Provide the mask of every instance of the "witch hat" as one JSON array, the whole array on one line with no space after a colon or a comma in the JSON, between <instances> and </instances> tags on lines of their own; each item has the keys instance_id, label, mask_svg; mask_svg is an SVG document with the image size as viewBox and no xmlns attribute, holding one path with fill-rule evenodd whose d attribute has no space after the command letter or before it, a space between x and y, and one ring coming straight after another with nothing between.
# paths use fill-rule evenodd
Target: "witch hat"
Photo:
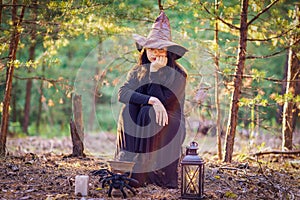
<instances>
[{"instance_id":1,"label":"witch hat","mask_svg":"<svg viewBox=\"0 0 300 200\"><path fill-rule=\"evenodd\" d=\"M144 48L151 48L160 49L167 48L168 51L173 53L178 56L175 58L177 59L183 56L188 50L184 47L174 42L172 42L171 37L171 30L169 20L164 11L161 11L159 16L157 18L153 25L151 30L147 37L147 38L143 36L137 34L133 34L133 38L136 42L137 49L140 51Z\"/></svg>"}]
</instances>

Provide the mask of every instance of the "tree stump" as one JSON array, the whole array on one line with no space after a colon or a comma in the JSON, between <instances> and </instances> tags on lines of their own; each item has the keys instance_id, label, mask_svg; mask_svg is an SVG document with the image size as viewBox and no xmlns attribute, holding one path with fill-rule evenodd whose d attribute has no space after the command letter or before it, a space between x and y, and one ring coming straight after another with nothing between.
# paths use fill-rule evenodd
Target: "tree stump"
<instances>
[{"instance_id":1,"label":"tree stump","mask_svg":"<svg viewBox=\"0 0 300 200\"><path fill-rule=\"evenodd\" d=\"M79 95L74 95L73 100L73 109L74 121L72 118L70 121L70 127L72 140L73 146L73 151L71 156L76 157L82 156L85 157L85 154L83 153L84 149L83 141L84 137L83 119L82 110L82 105L81 96Z\"/></svg>"}]
</instances>

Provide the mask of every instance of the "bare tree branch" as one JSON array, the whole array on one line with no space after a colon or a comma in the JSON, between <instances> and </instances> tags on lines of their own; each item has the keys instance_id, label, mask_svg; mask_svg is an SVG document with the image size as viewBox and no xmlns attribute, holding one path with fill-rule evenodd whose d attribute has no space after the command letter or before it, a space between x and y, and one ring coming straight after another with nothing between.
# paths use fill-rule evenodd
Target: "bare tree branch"
<instances>
[{"instance_id":1,"label":"bare tree branch","mask_svg":"<svg viewBox=\"0 0 300 200\"><path fill-rule=\"evenodd\" d=\"M203 7L207 13L214 17L215 18L219 20L225 24L230 28L237 30L240 30L240 28L228 22L227 22L222 18L217 15L216 15L212 13L206 8L204 4L200 2L201 6L203 6Z\"/></svg>"},{"instance_id":2,"label":"bare tree branch","mask_svg":"<svg viewBox=\"0 0 300 200\"><path fill-rule=\"evenodd\" d=\"M4 60L9 58L9 56L5 56L7 57L1 57L0 60Z\"/></svg>"},{"instance_id":3,"label":"bare tree branch","mask_svg":"<svg viewBox=\"0 0 300 200\"><path fill-rule=\"evenodd\" d=\"M253 56L247 56L246 59L264 59L272 57L280 54L284 52L284 50L285 52L287 48L285 48L277 52L272 53L272 54L260 56L256 56L252 55Z\"/></svg>"},{"instance_id":4,"label":"bare tree branch","mask_svg":"<svg viewBox=\"0 0 300 200\"><path fill-rule=\"evenodd\" d=\"M292 46L297 45L300 41L300 39L297 40L292 44L288 46L287 46L283 49L277 52L275 52L269 55L259 56L248 56L245 58L250 59L263 59L272 57L278 55L282 53Z\"/></svg>"},{"instance_id":5,"label":"bare tree branch","mask_svg":"<svg viewBox=\"0 0 300 200\"><path fill-rule=\"evenodd\" d=\"M73 9L77 9L88 8L92 8L100 6L107 6L112 4L110 3L97 3L95 4L87 5L83 5L71 7L68 8ZM34 8L34 4L36 3L31 3L29 4L16 4L15 6L19 7L24 6L28 8ZM2 4L2 7L11 7L15 5L12 4ZM45 7L45 4L43 4L37 3L36 5L40 7Z\"/></svg>"},{"instance_id":6,"label":"bare tree branch","mask_svg":"<svg viewBox=\"0 0 300 200\"><path fill-rule=\"evenodd\" d=\"M34 8L35 3L31 3L29 4L23 3L25 4L15 4L17 5L9 4L3 4L0 6L4 8L7 7L11 7L15 6L19 7ZM37 5L39 5L38 3Z\"/></svg>"},{"instance_id":7,"label":"bare tree branch","mask_svg":"<svg viewBox=\"0 0 300 200\"><path fill-rule=\"evenodd\" d=\"M32 79L36 80L40 80L48 82L53 84L63 82L65 82L69 80L61 79L62 80L58 79L50 79L43 77L38 76L28 77L20 77L16 75L14 75L14 78L16 78L20 80L27 80L31 79L34 80Z\"/></svg>"},{"instance_id":8,"label":"bare tree branch","mask_svg":"<svg viewBox=\"0 0 300 200\"><path fill-rule=\"evenodd\" d=\"M286 35L291 31L295 29L293 28L295 27L291 28L275 36L263 39L256 38L258 39L252 38L246 40L251 41L260 41L264 42L265 41L269 41L273 39L276 39L282 37Z\"/></svg>"},{"instance_id":9,"label":"bare tree branch","mask_svg":"<svg viewBox=\"0 0 300 200\"><path fill-rule=\"evenodd\" d=\"M290 80L291 81L278 79L266 77L262 77L261 79L269 81L278 83L295 82L300 82L300 79ZM252 75L243 75L242 78L250 78L254 79L255 77ZM225 76L231 76L233 77L237 75L234 74L230 74ZM219 73L223 74L222 72Z\"/></svg>"},{"instance_id":10,"label":"bare tree branch","mask_svg":"<svg viewBox=\"0 0 300 200\"><path fill-rule=\"evenodd\" d=\"M275 4L280 0L276 0L270 4L265 8L262 10L253 18L247 23L247 26L251 25L254 21L260 17L260 15L261 15L267 11Z\"/></svg>"}]
</instances>

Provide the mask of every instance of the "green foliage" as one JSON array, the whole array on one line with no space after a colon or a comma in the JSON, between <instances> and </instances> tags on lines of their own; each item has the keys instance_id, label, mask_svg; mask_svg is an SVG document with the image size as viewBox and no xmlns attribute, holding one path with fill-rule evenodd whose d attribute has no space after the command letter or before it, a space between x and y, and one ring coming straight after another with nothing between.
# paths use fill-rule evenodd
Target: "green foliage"
<instances>
[{"instance_id":1,"label":"green foliage","mask_svg":"<svg viewBox=\"0 0 300 200\"><path fill-rule=\"evenodd\" d=\"M16 67L14 85L16 103L12 112L23 113L25 98L25 81L34 76L31 100L31 124L29 130L29 134L67 134L69 120L72 114L71 97L73 93L85 90L85 94L97 85L97 116L101 129L116 131L116 118L119 107L115 105L116 101L115 97L117 89L124 79L125 75L136 61L138 53L135 49L131 34L136 33L146 36L155 18L159 12L157 1L128 0L120 1L105 0L97 1L88 0L82 1L49 1L39 1L36 12L30 6L26 10L24 23L19 28L21 35L17 59L14 63L6 63L9 49L9 41L13 27L12 26L10 8L3 9L0 38L0 71L3 64L6 68L12 64ZM228 113L228 100L230 95L235 69L236 57L238 49L238 30L228 26L219 20L219 47L214 41L214 29L217 16L238 27L239 25L240 1L219 1L219 10L215 10L215 0L204 1L197 0L187 1L167 0L162 2L166 12L171 22L173 40L187 47L189 51L186 56L179 61L187 70L189 74L186 95L188 102L192 102L195 94L195 90L204 85L208 92L208 96L201 109L204 117L213 117L214 111L214 56L217 50L220 54L219 61L220 65L219 74L221 79L220 92L222 113ZM299 103L299 95L295 98L289 95L280 95L282 84L272 82L272 79L282 79L286 57L284 50L289 42L291 35L299 30L293 20L294 12L294 1L280 1L271 9L262 15L249 26L248 44L247 55L253 59L247 59L245 73L248 77L244 80L240 104L241 108L239 115L248 120L252 119L248 107L258 106L264 125L274 125L277 107L287 100ZM253 0L249 8L249 21L272 2ZM16 121L11 123L10 128L21 133L20 124L23 114L18 114ZM92 111L89 92L84 102L85 116ZM35 60L29 60L29 46L36 42L35 55ZM42 105L42 109L40 129L36 130L36 124L40 101ZM5 74L0 79L0 90L4 91ZM34 23L36 27L36 39L32 40L31 36ZM276 57L268 56L277 52ZM36 21L32 18L36 15ZM3 100L2 91L0 96Z\"/></svg>"},{"instance_id":2,"label":"green foliage","mask_svg":"<svg viewBox=\"0 0 300 200\"><path fill-rule=\"evenodd\" d=\"M290 102L299 103L300 101L300 95L298 95L294 96L294 94L290 92L288 93L286 93L282 95L278 94L273 94L271 97L277 104L282 105L285 103L283 102Z\"/></svg>"},{"instance_id":3,"label":"green foliage","mask_svg":"<svg viewBox=\"0 0 300 200\"><path fill-rule=\"evenodd\" d=\"M264 106L264 107L268 105L268 101L267 99L263 99L261 95L259 94L253 98L244 98L246 97L241 98L239 102L239 106L247 106L251 107L257 105Z\"/></svg>"}]
</instances>

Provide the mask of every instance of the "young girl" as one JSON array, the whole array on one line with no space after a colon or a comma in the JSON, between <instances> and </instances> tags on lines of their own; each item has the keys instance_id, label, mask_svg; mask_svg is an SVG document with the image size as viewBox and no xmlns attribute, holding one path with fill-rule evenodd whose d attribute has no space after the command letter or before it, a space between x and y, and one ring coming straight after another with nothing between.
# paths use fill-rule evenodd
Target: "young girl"
<instances>
[{"instance_id":1,"label":"young girl","mask_svg":"<svg viewBox=\"0 0 300 200\"><path fill-rule=\"evenodd\" d=\"M139 62L129 73L126 81L119 91L119 101L124 103L120 115L118 123L117 152L118 159L124 161L131 161L135 162L132 177L138 180L139 184L134 186L143 186L148 183L156 184L156 185L169 188L177 188L178 174L177 170L181 147L184 140L185 134L184 103L186 79L187 75L183 67L176 63L176 60L184 55L187 50L183 47L171 41L171 36L169 20L162 10L160 14L156 20L147 38L138 35L134 35L138 49L141 51Z\"/></svg>"}]
</instances>

